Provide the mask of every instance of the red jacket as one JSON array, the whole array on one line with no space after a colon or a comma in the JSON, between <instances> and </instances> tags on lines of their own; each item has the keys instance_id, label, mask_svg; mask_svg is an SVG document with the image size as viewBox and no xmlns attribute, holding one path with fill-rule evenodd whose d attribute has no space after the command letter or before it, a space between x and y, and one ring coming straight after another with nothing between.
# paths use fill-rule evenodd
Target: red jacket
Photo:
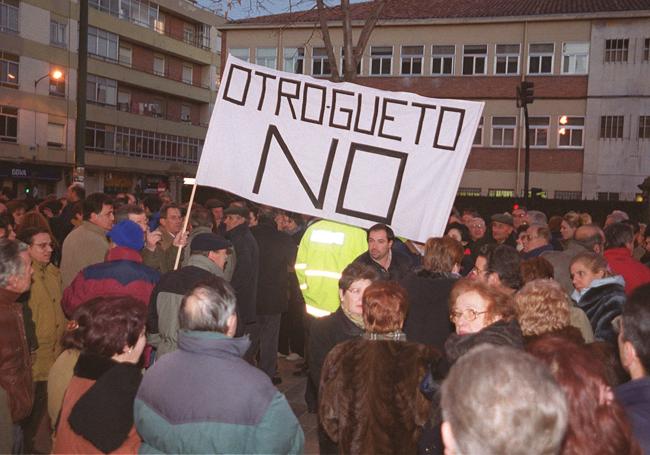
<instances>
[{"instance_id":1,"label":"red jacket","mask_svg":"<svg viewBox=\"0 0 650 455\"><path fill-rule=\"evenodd\" d=\"M0 386L5 390L8 397L13 422L16 423L30 414L33 402L32 368L29 349L27 344L21 306L16 301L19 294L0 288Z\"/></svg>"},{"instance_id":2,"label":"red jacket","mask_svg":"<svg viewBox=\"0 0 650 455\"><path fill-rule=\"evenodd\" d=\"M604 256L608 263L610 268L613 272L622 276L625 281L625 291L626 295L630 295L637 287L650 282L650 268L633 258L629 249L625 247L605 249Z\"/></svg>"},{"instance_id":3,"label":"red jacket","mask_svg":"<svg viewBox=\"0 0 650 455\"><path fill-rule=\"evenodd\" d=\"M116 247L109 250L105 262L89 266L79 272L70 285L63 291L62 306L66 315L70 317L77 307L93 298L103 296L131 296L148 305L152 290L158 281L160 276L159 272L142 264L142 257L138 251L124 247Z\"/></svg>"}]
</instances>

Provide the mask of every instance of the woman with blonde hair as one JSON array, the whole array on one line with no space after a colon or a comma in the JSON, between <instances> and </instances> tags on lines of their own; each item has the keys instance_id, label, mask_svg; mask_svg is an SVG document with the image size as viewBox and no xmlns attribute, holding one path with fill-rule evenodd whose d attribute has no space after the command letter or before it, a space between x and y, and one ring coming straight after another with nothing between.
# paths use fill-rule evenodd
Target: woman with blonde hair
<instances>
[{"instance_id":1,"label":"woman with blonde hair","mask_svg":"<svg viewBox=\"0 0 650 455\"><path fill-rule=\"evenodd\" d=\"M562 221L560 227L560 231L563 241L569 240L573 238L577 228L582 225L581 219L579 214L572 211L567 213L562 217Z\"/></svg>"}]
</instances>

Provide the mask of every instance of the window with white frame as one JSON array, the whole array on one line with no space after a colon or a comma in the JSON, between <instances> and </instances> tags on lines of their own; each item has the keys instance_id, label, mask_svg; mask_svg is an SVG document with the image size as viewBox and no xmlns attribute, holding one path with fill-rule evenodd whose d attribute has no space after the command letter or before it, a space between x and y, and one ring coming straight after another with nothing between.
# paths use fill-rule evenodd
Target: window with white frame
<instances>
[{"instance_id":1,"label":"window with white frame","mask_svg":"<svg viewBox=\"0 0 650 455\"><path fill-rule=\"evenodd\" d=\"M181 108L181 121L189 123L191 122L191 106L182 103Z\"/></svg>"},{"instance_id":2,"label":"window with white frame","mask_svg":"<svg viewBox=\"0 0 650 455\"><path fill-rule=\"evenodd\" d=\"M559 118L558 127L558 133L559 137L558 144L559 148L583 148L584 124L584 117L570 116L563 116Z\"/></svg>"},{"instance_id":3,"label":"window with white frame","mask_svg":"<svg viewBox=\"0 0 650 455\"><path fill-rule=\"evenodd\" d=\"M117 101L117 81L115 80L102 77L92 74L88 74L87 79L87 100L90 102L99 104L115 106Z\"/></svg>"},{"instance_id":4,"label":"window with white frame","mask_svg":"<svg viewBox=\"0 0 650 455\"><path fill-rule=\"evenodd\" d=\"M117 61L118 59L118 35L104 30L89 26L88 29L88 53L91 55L100 57L108 60Z\"/></svg>"},{"instance_id":5,"label":"window with white frame","mask_svg":"<svg viewBox=\"0 0 650 455\"><path fill-rule=\"evenodd\" d=\"M415 45L411 46L401 46L401 75L422 75L422 67L424 52L424 45Z\"/></svg>"},{"instance_id":6,"label":"window with white frame","mask_svg":"<svg viewBox=\"0 0 650 455\"><path fill-rule=\"evenodd\" d=\"M317 76L326 76L331 74L331 70L326 48L322 47L313 47L312 50L312 75Z\"/></svg>"},{"instance_id":7,"label":"window with white frame","mask_svg":"<svg viewBox=\"0 0 650 455\"><path fill-rule=\"evenodd\" d=\"M250 49L248 48L230 48L228 52L234 57L235 57L246 62L249 62L250 58Z\"/></svg>"},{"instance_id":8,"label":"window with white frame","mask_svg":"<svg viewBox=\"0 0 650 455\"><path fill-rule=\"evenodd\" d=\"M516 117L492 117L492 140L491 145L494 147L507 147L514 146L515 144Z\"/></svg>"},{"instance_id":9,"label":"window with white frame","mask_svg":"<svg viewBox=\"0 0 650 455\"><path fill-rule=\"evenodd\" d=\"M457 192L457 196L466 197L477 197L481 196L481 188L469 187L459 187Z\"/></svg>"},{"instance_id":10,"label":"window with white frame","mask_svg":"<svg viewBox=\"0 0 650 455\"><path fill-rule=\"evenodd\" d=\"M581 200L582 198L582 192L580 191L572 191L556 190L554 193L554 199L567 200Z\"/></svg>"},{"instance_id":11,"label":"window with white frame","mask_svg":"<svg viewBox=\"0 0 650 455\"><path fill-rule=\"evenodd\" d=\"M600 121L600 139L623 139L624 123L624 116L601 116Z\"/></svg>"},{"instance_id":12,"label":"window with white frame","mask_svg":"<svg viewBox=\"0 0 650 455\"><path fill-rule=\"evenodd\" d=\"M165 76L165 56L161 54L154 54L153 65L153 73L158 76Z\"/></svg>"},{"instance_id":13,"label":"window with white frame","mask_svg":"<svg viewBox=\"0 0 650 455\"><path fill-rule=\"evenodd\" d=\"M392 58L393 50L392 46L371 46L371 62L370 75L390 75L392 71Z\"/></svg>"},{"instance_id":14,"label":"window with white frame","mask_svg":"<svg viewBox=\"0 0 650 455\"><path fill-rule=\"evenodd\" d=\"M19 56L8 52L0 51L0 86L5 87L18 88L19 80Z\"/></svg>"},{"instance_id":15,"label":"window with white frame","mask_svg":"<svg viewBox=\"0 0 650 455\"><path fill-rule=\"evenodd\" d=\"M482 145L483 141L483 132L484 118L482 115L480 119L479 125L475 134L473 142L473 145L478 145L478 146Z\"/></svg>"},{"instance_id":16,"label":"window with white frame","mask_svg":"<svg viewBox=\"0 0 650 455\"><path fill-rule=\"evenodd\" d=\"M554 48L554 43L536 43L529 45L528 72L530 74L552 74L553 70Z\"/></svg>"},{"instance_id":17,"label":"window with white frame","mask_svg":"<svg viewBox=\"0 0 650 455\"><path fill-rule=\"evenodd\" d=\"M132 48L129 46L122 44L120 44L119 49L119 62L120 64L125 66L130 67L132 66Z\"/></svg>"},{"instance_id":18,"label":"window with white frame","mask_svg":"<svg viewBox=\"0 0 650 455\"><path fill-rule=\"evenodd\" d=\"M550 117L546 116L531 116L529 119L529 138L531 147L548 147L548 141L550 122Z\"/></svg>"},{"instance_id":19,"label":"window with white frame","mask_svg":"<svg viewBox=\"0 0 650 455\"><path fill-rule=\"evenodd\" d=\"M273 69L277 69L277 48L256 48L256 64L267 67Z\"/></svg>"},{"instance_id":20,"label":"window with white frame","mask_svg":"<svg viewBox=\"0 0 650 455\"><path fill-rule=\"evenodd\" d=\"M0 142L9 142L16 143L17 141L18 108L0 105Z\"/></svg>"},{"instance_id":21,"label":"window with white frame","mask_svg":"<svg viewBox=\"0 0 650 455\"><path fill-rule=\"evenodd\" d=\"M193 82L193 65L189 64L183 64L182 67L182 82L191 85Z\"/></svg>"},{"instance_id":22,"label":"window with white frame","mask_svg":"<svg viewBox=\"0 0 650 455\"><path fill-rule=\"evenodd\" d=\"M645 38L644 42L643 59L646 62L650 61L650 38Z\"/></svg>"},{"instance_id":23,"label":"window with white frame","mask_svg":"<svg viewBox=\"0 0 650 455\"><path fill-rule=\"evenodd\" d=\"M628 61L629 47L629 39L606 39L605 42L605 48L604 61L607 63L620 63Z\"/></svg>"},{"instance_id":24,"label":"window with white frame","mask_svg":"<svg viewBox=\"0 0 650 455\"><path fill-rule=\"evenodd\" d=\"M129 112L131 111L131 94L128 90L120 89L117 96L117 106L120 111Z\"/></svg>"},{"instance_id":25,"label":"window with white frame","mask_svg":"<svg viewBox=\"0 0 650 455\"><path fill-rule=\"evenodd\" d=\"M50 44L54 46L61 47L66 47L66 32L67 24L62 20L52 18L50 21Z\"/></svg>"},{"instance_id":26,"label":"window with white frame","mask_svg":"<svg viewBox=\"0 0 650 455\"><path fill-rule=\"evenodd\" d=\"M589 42L581 42L579 43L564 43L562 47L562 74L587 74L588 70L589 50Z\"/></svg>"},{"instance_id":27,"label":"window with white frame","mask_svg":"<svg viewBox=\"0 0 650 455\"><path fill-rule=\"evenodd\" d=\"M0 0L0 32L11 33L19 33L19 4L18 0Z\"/></svg>"},{"instance_id":28,"label":"window with white frame","mask_svg":"<svg viewBox=\"0 0 650 455\"><path fill-rule=\"evenodd\" d=\"M454 45L432 45L432 75L451 75L454 73L455 47Z\"/></svg>"},{"instance_id":29,"label":"window with white frame","mask_svg":"<svg viewBox=\"0 0 650 455\"><path fill-rule=\"evenodd\" d=\"M47 135L47 145L55 147L62 147L64 143L64 125L59 123L48 122Z\"/></svg>"},{"instance_id":30,"label":"window with white frame","mask_svg":"<svg viewBox=\"0 0 650 455\"><path fill-rule=\"evenodd\" d=\"M299 74L304 74L304 64L305 52L304 47L297 47L295 48L283 48L283 70L287 72Z\"/></svg>"},{"instance_id":31,"label":"window with white frame","mask_svg":"<svg viewBox=\"0 0 650 455\"><path fill-rule=\"evenodd\" d=\"M463 62L462 75L481 75L486 74L487 45L464 45L463 50Z\"/></svg>"},{"instance_id":32,"label":"window with white frame","mask_svg":"<svg viewBox=\"0 0 650 455\"><path fill-rule=\"evenodd\" d=\"M187 23L183 24L183 41L186 43L190 44L194 44L196 40L196 31L195 26L191 24Z\"/></svg>"},{"instance_id":33,"label":"window with white frame","mask_svg":"<svg viewBox=\"0 0 650 455\"><path fill-rule=\"evenodd\" d=\"M497 44L495 50L495 68L494 70L495 74L506 75L515 75L519 73L519 64L520 44Z\"/></svg>"},{"instance_id":34,"label":"window with white frame","mask_svg":"<svg viewBox=\"0 0 650 455\"><path fill-rule=\"evenodd\" d=\"M86 147L91 150L107 151L111 151L115 150L115 127L111 125L106 125L90 121L86 123L85 139Z\"/></svg>"},{"instance_id":35,"label":"window with white frame","mask_svg":"<svg viewBox=\"0 0 650 455\"><path fill-rule=\"evenodd\" d=\"M641 139L650 139L650 115L646 115L644 116L640 116L639 119L639 133L638 138Z\"/></svg>"},{"instance_id":36,"label":"window with white frame","mask_svg":"<svg viewBox=\"0 0 650 455\"><path fill-rule=\"evenodd\" d=\"M510 189L488 189L488 197L503 197L510 198L514 197L514 190Z\"/></svg>"},{"instance_id":37,"label":"window with white frame","mask_svg":"<svg viewBox=\"0 0 650 455\"><path fill-rule=\"evenodd\" d=\"M345 67L345 49L343 46L341 49L341 66L340 70L341 74L343 74ZM356 72L357 76L361 74L362 67L362 63L361 59L360 59L357 64Z\"/></svg>"},{"instance_id":38,"label":"window with white frame","mask_svg":"<svg viewBox=\"0 0 650 455\"><path fill-rule=\"evenodd\" d=\"M157 33L161 34L165 34L165 29L166 17L164 13L159 11L158 14L158 18L154 23L154 29Z\"/></svg>"}]
</instances>

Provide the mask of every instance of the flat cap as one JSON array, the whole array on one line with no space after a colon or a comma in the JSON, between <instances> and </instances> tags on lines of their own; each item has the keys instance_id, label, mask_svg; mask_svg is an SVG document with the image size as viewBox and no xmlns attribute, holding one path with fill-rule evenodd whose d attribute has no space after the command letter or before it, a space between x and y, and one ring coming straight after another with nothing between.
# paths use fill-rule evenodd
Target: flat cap
<instances>
[{"instance_id":1,"label":"flat cap","mask_svg":"<svg viewBox=\"0 0 650 455\"><path fill-rule=\"evenodd\" d=\"M237 215L241 216L245 218L248 218L249 214L249 210L247 208L236 206L232 206L224 210L224 215Z\"/></svg>"},{"instance_id":2,"label":"flat cap","mask_svg":"<svg viewBox=\"0 0 650 455\"><path fill-rule=\"evenodd\" d=\"M506 224L511 226L515 225L513 223L513 217L508 213L499 213L491 216L491 221Z\"/></svg>"},{"instance_id":3,"label":"flat cap","mask_svg":"<svg viewBox=\"0 0 650 455\"><path fill-rule=\"evenodd\" d=\"M192 241L190 247L191 251L215 251L229 248L233 245L231 242L216 234L212 233L203 233L196 236Z\"/></svg>"}]
</instances>

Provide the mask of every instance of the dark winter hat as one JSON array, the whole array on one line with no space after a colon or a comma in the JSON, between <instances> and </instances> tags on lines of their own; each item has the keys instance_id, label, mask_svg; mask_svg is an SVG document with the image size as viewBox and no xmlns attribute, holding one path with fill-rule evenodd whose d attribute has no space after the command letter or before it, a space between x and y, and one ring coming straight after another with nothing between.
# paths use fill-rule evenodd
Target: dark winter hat
<instances>
[{"instance_id":1,"label":"dark winter hat","mask_svg":"<svg viewBox=\"0 0 650 455\"><path fill-rule=\"evenodd\" d=\"M249 210L246 208L237 206L233 206L224 210L224 215L238 215L243 217L244 218L248 218L249 214Z\"/></svg>"},{"instance_id":2,"label":"dark winter hat","mask_svg":"<svg viewBox=\"0 0 650 455\"><path fill-rule=\"evenodd\" d=\"M204 233L196 236L192 241L190 247L191 251L215 251L230 248L232 245L232 243L220 236L213 233Z\"/></svg>"},{"instance_id":3,"label":"dark winter hat","mask_svg":"<svg viewBox=\"0 0 650 455\"><path fill-rule=\"evenodd\" d=\"M225 208L225 204L219 199L214 198L212 199L208 199L204 204L206 209L210 209L217 208L222 207L220 208Z\"/></svg>"},{"instance_id":4,"label":"dark winter hat","mask_svg":"<svg viewBox=\"0 0 650 455\"><path fill-rule=\"evenodd\" d=\"M144 233L141 227L131 220L124 220L112 226L114 227L107 233L107 235L113 243L119 246L125 247L139 251L144 247Z\"/></svg>"},{"instance_id":5,"label":"dark winter hat","mask_svg":"<svg viewBox=\"0 0 650 455\"><path fill-rule=\"evenodd\" d=\"M513 217L508 213L498 213L500 214L495 214L491 216L491 221L506 224L512 226L514 225L513 221Z\"/></svg>"}]
</instances>

